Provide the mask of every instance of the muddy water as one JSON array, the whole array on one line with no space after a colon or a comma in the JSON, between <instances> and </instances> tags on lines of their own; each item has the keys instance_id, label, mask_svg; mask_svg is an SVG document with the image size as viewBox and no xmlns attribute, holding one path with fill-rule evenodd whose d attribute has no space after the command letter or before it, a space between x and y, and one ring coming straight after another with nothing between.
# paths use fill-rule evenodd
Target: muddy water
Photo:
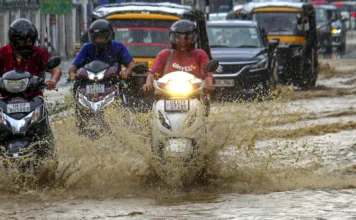
<instances>
[{"instance_id":1,"label":"muddy water","mask_svg":"<svg viewBox=\"0 0 356 220\"><path fill-rule=\"evenodd\" d=\"M289 86L276 89L274 99L263 102L214 104L209 119L209 131L207 138L208 159L204 178L197 178L187 184L168 184L161 180L155 172L155 164L150 151L150 137L149 114L132 115L131 120L123 119L116 109L109 109L106 116L112 128L111 138L104 136L94 141L78 135L73 116L69 115L52 123L57 138L58 164L55 182L45 181L19 185L15 178L16 172L9 174L2 171L0 179L0 219L208 219L356 219L355 203L356 193L356 117L353 73L351 64L346 64L351 66L346 72L329 67L320 78L317 89L310 91L297 91ZM184 173L189 176L189 170Z\"/></svg>"}]
</instances>

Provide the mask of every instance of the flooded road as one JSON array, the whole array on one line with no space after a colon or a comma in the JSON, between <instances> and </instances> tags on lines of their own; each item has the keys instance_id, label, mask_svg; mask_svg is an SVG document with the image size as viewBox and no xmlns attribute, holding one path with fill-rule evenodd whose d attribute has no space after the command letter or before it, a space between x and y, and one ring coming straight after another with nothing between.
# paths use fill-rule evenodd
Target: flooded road
<instances>
[{"instance_id":1,"label":"flooded road","mask_svg":"<svg viewBox=\"0 0 356 220\"><path fill-rule=\"evenodd\" d=\"M356 219L356 64L353 60L323 59L317 87L311 91L300 91L292 87L282 86L275 91L274 99L263 102L213 104L209 122L209 142L210 150L205 180L183 187L169 186L158 181L153 168L148 139L150 132L147 122L149 115L135 115L133 127L124 126L117 113L109 111L108 116L114 129L111 137L103 137L95 141L75 135L77 131L70 110L66 118L54 119L52 125L56 133L59 162L55 182L22 186L17 185L11 176L4 173L0 176L0 219L320 219ZM58 93L50 93L49 100L58 100L68 93L65 88Z\"/></svg>"}]
</instances>

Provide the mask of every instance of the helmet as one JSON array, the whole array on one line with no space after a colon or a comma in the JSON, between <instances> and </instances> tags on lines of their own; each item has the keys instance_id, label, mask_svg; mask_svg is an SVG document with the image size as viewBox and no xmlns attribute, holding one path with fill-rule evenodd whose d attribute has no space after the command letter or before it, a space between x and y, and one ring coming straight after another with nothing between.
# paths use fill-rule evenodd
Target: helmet
<instances>
[{"instance_id":1,"label":"helmet","mask_svg":"<svg viewBox=\"0 0 356 220\"><path fill-rule=\"evenodd\" d=\"M113 30L112 26L109 21L108 21L104 19L98 19L91 24L89 28L89 38L90 42L94 45L95 49L99 52L107 51L110 47L112 38L113 38Z\"/></svg>"},{"instance_id":2,"label":"helmet","mask_svg":"<svg viewBox=\"0 0 356 220\"><path fill-rule=\"evenodd\" d=\"M192 48L193 48L197 40L197 29L195 25L192 21L183 19L178 21L174 22L170 28L170 31L169 35L173 50L174 49L176 49L182 51L188 51Z\"/></svg>"},{"instance_id":3,"label":"helmet","mask_svg":"<svg viewBox=\"0 0 356 220\"><path fill-rule=\"evenodd\" d=\"M11 24L8 32L8 36L11 44L15 52L19 53L19 54L25 58L29 58L32 55L33 51L34 44L38 37L38 33L36 28L29 20L21 18L21 19L16 20Z\"/></svg>"}]
</instances>

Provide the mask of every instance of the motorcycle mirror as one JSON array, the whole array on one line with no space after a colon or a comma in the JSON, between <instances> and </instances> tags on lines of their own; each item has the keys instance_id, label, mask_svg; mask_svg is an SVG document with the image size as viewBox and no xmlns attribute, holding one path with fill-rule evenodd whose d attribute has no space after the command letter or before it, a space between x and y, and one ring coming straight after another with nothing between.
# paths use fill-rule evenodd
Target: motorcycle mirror
<instances>
[{"instance_id":1,"label":"motorcycle mirror","mask_svg":"<svg viewBox=\"0 0 356 220\"><path fill-rule=\"evenodd\" d=\"M140 64L136 64L132 69L136 74L145 74L148 70L148 68L145 64L139 63Z\"/></svg>"},{"instance_id":2,"label":"motorcycle mirror","mask_svg":"<svg viewBox=\"0 0 356 220\"><path fill-rule=\"evenodd\" d=\"M58 56L53 56L55 57L51 57L48 61L47 64L47 68L50 69L52 69L60 65L61 61L61 58Z\"/></svg>"},{"instance_id":3,"label":"motorcycle mirror","mask_svg":"<svg viewBox=\"0 0 356 220\"><path fill-rule=\"evenodd\" d=\"M212 60L210 61L209 61L205 68L206 71L209 72L214 72L219 66L219 61L217 60Z\"/></svg>"}]
</instances>

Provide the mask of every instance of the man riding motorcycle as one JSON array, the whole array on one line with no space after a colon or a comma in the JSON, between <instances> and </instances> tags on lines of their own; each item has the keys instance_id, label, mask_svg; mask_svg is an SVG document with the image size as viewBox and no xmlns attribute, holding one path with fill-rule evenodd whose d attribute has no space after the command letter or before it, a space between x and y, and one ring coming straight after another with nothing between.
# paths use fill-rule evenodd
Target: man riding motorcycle
<instances>
[{"instance_id":1,"label":"man riding motorcycle","mask_svg":"<svg viewBox=\"0 0 356 220\"><path fill-rule=\"evenodd\" d=\"M47 63L51 55L47 51L38 46L34 46L36 41L38 37L38 33L36 28L29 20L21 18L22 19L15 20L10 26L8 33L10 43L4 47L0 48L0 77L6 72L16 69L26 71L35 76L44 77L39 75L43 73L47 68ZM62 74L61 69L58 67L48 70L52 75L50 80L45 83L47 89L54 89ZM6 97L6 94L1 94L2 97ZM37 95L39 94L27 94L30 95ZM42 95L41 91L39 95Z\"/></svg>"},{"instance_id":2,"label":"man riding motorcycle","mask_svg":"<svg viewBox=\"0 0 356 220\"><path fill-rule=\"evenodd\" d=\"M159 78L168 73L175 71L182 71L192 73L197 77L205 80L207 92L214 92L213 80L213 76L211 72L206 72L205 68L209 60L208 56L204 50L200 49L195 49L195 44L197 40L197 29L194 23L188 20L183 19L173 23L170 29L169 35L171 43L171 49L164 49L157 55L153 65L148 75L146 82L142 87L143 91L152 90L153 86L152 85L154 78Z\"/></svg>"},{"instance_id":3,"label":"man riding motorcycle","mask_svg":"<svg viewBox=\"0 0 356 220\"><path fill-rule=\"evenodd\" d=\"M89 40L91 41L84 45L77 56L69 70L70 77L68 78L71 80L75 80L76 75L78 69L89 63L94 60L99 60L107 63L112 66L116 64L121 78L125 79L132 74L132 68L134 64L132 57L125 46L121 43L117 41L113 40L113 29L111 24L107 20L103 19L98 19L91 24L89 28ZM122 64L127 68L123 71L121 71L121 67Z\"/></svg>"}]
</instances>

